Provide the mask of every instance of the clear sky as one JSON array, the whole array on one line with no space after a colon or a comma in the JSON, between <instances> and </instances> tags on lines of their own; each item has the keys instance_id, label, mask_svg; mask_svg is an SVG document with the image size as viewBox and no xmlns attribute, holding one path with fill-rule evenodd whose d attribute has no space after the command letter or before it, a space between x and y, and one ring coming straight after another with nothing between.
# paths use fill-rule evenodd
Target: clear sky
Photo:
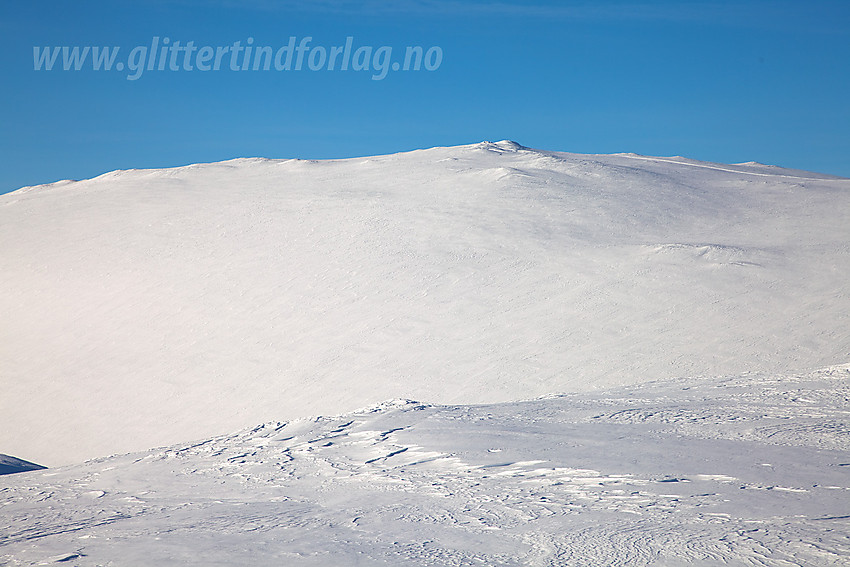
<instances>
[{"instance_id":1,"label":"clear sky","mask_svg":"<svg viewBox=\"0 0 850 567\"><path fill-rule=\"evenodd\" d=\"M115 169L163 167L249 156L316 158L348 157L509 138L531 147L585 153L633 152L650 155L679 155L716 162L756 161L850 177L850 1L676 2L672 1L500 2L439 0L195 1L3 2L0 11L2 87L0 91L0 192L66 178L87 178ZM219 70L199 71L198 51L167 51L162 72L146 63L133 81L129 70L143 50L158 52L167 36L171 46L218 47L286 47L290 37L310 39L301 70L251 69L233 71L224 55ZM34 70L33 47L120 47L112 69L93 71L90 52L81 70L62 71L62 52L52 70ZM315 71L309 69L310 49L342 47L350 35L353 49L372 46L372 69L356 71L318 65L324 53L314 53ZM438 47L442 60L432 51L431 69L388 71L377 81L375 52L382 46L392 47L391 63L402 61L407 46ZM241 69L245 51L232 64Z\"/></svg>"}]
</instances>

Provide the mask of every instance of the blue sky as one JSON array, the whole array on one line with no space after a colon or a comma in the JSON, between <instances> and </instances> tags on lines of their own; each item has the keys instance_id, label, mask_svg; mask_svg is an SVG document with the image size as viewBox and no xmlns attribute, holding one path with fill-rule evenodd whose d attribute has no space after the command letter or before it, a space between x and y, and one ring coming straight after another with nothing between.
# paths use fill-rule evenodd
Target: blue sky
<instances>
[{"instance_id":1,"label":"blue sky","mask_svg":"<svg viewBox=\"0 0 850 567\"><path fill-rule=\"evenodd\" d=\"M449 0L281 1L153 1L147 2L4 2L0 8L0 65L3 75L0 110L0 192L66 178L87 178L115 169L163 167L249 156L316 158L348 157L509 138L531 147L586 153L633 152L650 155L680 155L717 162L755 161L850 176L850 2L603 2L462 2ZM136 80L128 80L127 70L33 70L33 47L118 46L120 62L137 46L149 46L154 36L201 46L230 46L236 41L279 49L293 36L330 49L353 37L354 46L390 46L397 60L408 46L439 47L444 57L436 70L389 72L383 80L373 80L371 71L288 70L146 71Z\"/></svg>"}]
</instances>

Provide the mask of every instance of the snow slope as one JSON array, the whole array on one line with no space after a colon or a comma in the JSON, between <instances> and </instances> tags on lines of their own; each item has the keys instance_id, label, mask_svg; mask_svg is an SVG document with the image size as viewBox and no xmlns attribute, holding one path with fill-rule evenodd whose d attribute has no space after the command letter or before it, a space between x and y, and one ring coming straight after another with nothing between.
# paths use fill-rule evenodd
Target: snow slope
<instances>
[{"instance_id":1,"label":"snow slope","mask_svg":"<svg viewBox=\"0 0 850 567\"><path fill-rule=\"evenodd\" d=\"M376 157L325 161L243 159L169 169L117 171L89 180L26 188L0 197L0 450L50 466L219 434L264 421L343 412L391 398L410 398L432 403L493 403L677 377L728 374L750 371L792 372L850 361L850 222L850 180L752 164L729 165L631 155L581 155L531 150L510 142L484 143Z\"/></svg>"},{"instance_id":2,"label":"snow slope","mask_svg":"<svg viewBox=\"0 0 850 567\"><path fill-rule=\"evenodd\" d=\"M288 565L442 565L697 566L746 565L771 567L848 565L850 544L850 365L801 374L758 373L694 380L680 379L529 401L477 406L440 406L397 400L341 416L270 423L201 442L101 459L79 465L0 477L0 564L7 565Z\"/></svg>"}]
</instances>

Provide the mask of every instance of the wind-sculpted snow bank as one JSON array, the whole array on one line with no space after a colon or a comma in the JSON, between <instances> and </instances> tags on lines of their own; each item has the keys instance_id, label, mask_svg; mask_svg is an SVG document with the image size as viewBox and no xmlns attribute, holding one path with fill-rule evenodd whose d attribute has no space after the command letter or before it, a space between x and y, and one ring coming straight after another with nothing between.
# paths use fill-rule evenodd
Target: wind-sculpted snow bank
<instances>
[{"instance_id":1,"label":"wind-sculpted snow bank","mask_svg":"<svg viewBox=\"0 0 850 567\"><path fill-rule=\"evenodd\" d=\"M845 565L850 552L847 503L850 499L850 435L845 422L850 405L850 366L797 375L751 374L718 378L663 381L598 393L579 393L532 401L476 406L440 406L398 400L340 416L273 422L205 441L96 460L81 465L1 477L0 563L8 566L71 562L77 566L174 564L189 565L485 565L654 566L759 565L768 567Z\"/></svg>"}]
</instances>

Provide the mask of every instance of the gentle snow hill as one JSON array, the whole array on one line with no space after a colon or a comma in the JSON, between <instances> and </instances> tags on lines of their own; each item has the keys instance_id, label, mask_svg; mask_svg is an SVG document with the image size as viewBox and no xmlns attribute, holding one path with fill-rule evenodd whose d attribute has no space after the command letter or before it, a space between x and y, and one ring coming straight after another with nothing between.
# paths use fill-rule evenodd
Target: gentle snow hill
<instances>
[{"instance_id":1,"label":"gentle snow hill","mask_svg":"<svg viewBox=\"0 0 850 567\"><path fill-rule=\"evenodd\" d=\"M245 159L167 169L116 171L88 180L27 188L0 197L0 450L51 466L221 433L258 422L348 411L385 398L412 398L434 403L490 403L683 376L808 369L850 361L850 180L750 164L731 165L631 155L583 155L532 150L511 142L484 143L375 157L324 161Z\"/></svg>"},{"instance_id":2,"label":"gentle snow hill","mask_svg":"<svg viewBox=\"0 0 850 567\"><path fill-rule=\"evenodd\" d=\"M692 381L684 379L503 404L438 406L398 400L340 416L269 423L204 441L95 460L79 465L0 477L0 564L9 566L62 564L79 566L217 565L288 566L464 565L601 567L846 566L850 551L850 456L850 365L803 374L780 375L757 373Z\"/></svg>"}]
</instances>

